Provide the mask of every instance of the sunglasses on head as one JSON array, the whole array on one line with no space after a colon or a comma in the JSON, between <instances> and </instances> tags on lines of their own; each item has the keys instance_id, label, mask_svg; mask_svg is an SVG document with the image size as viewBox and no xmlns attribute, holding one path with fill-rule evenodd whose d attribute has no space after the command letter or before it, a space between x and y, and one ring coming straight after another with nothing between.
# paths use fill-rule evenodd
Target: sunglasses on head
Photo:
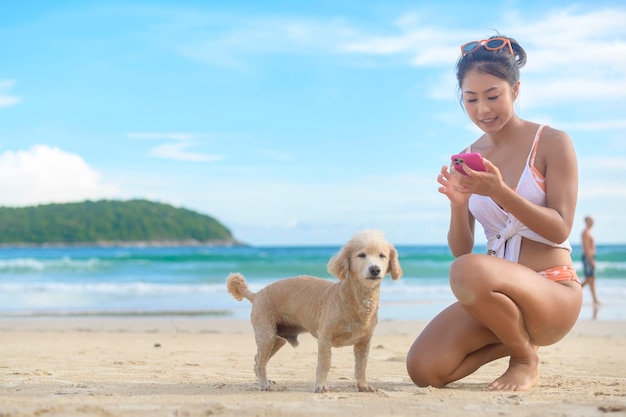
<instances>
[{"instance_id":1,"label":"sunglasses on head","mask_svg":"<svg viewBox=\"0 0 626 417\"><path fill-rule=\"evenodd\" d=\"M472 41L465 44L460 47L462 54L465 55L474 52L482 46L486 49L492 51L496 51L502 49L507 45L512 55L515 55L510 42L509 39L500 37L493 38L477 41Z\"/></svg>"}]
</instances>

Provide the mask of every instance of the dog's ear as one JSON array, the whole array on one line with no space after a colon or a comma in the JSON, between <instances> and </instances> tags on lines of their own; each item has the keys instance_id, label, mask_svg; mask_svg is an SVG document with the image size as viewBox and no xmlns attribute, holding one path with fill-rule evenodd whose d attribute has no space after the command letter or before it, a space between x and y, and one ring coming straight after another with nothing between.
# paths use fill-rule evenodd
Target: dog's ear
<instances>
[{"instance_id":1,"label":"dog's ear","mask_svg":"<svg viewBox=\"0 0 626 417\"><path fill-rule=\"evenodd\" d=\"M403 274L403 272L398 259L398 253L394 246L390 244L390 248L389 263L388 272L391 276L393 280L399 279Z\"/></svg>"},{"instance_id":2,"label":"dog's ear","mask_svg":"<svg viewBox=\"0 0 626 417\"><path fill-rule=\"evenodd\" d=\"M348 277L349 271L350 266L349 265L350 251L344 246L340 251L340 252L333 256L329 261L327 265L327 269L329 273L335 276L340 280L346 279Z\"/></svg>"}]
</instances>

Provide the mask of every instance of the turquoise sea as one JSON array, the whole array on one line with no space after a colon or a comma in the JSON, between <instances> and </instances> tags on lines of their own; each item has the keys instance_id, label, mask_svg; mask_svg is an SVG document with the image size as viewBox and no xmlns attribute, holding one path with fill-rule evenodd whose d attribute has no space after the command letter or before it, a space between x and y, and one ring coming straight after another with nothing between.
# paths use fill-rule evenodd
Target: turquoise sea
<instances>
[{"instance_id":1,"label":"turquoise sea","mask_svg":"<svg viewBox=\"0 0 626 417\"><path fill-rule=\"evenodd\" d=\"M242 272L255 292L274 280L301 274L310 274L333 280L326 270L326 264L339 247L118 247L77 248L0 248L0 317L97 315L180 315L234 318L248 318L250 310L249 301L237 302L225 291L225 279L230 272ZM452 257L446 246L398 246L398 253L405 276L395 283L388 277L383 281L379 314L381 320L429 319L454 300L448 285L447 274ZM594 313L589 290L585 287L585 299L580 318L608 320L626 320L626 245L598 246L597 290L601 305ZM576 268L580 271L580 248L575 246L573 254Z\"/></svg>"}]
</instances>

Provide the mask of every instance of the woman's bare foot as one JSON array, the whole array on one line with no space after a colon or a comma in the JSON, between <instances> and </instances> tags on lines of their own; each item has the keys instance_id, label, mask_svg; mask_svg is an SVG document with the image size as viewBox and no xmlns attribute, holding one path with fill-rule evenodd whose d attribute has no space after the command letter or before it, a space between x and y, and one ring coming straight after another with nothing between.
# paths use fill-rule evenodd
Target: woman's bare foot
<instances>
[{"instance_id":1,"label":"woman's bare foot","mask_svg":"<svg viewBox=\"0 0 626 417\"><path fill-rule=\"evenodd\" d=\"M538 356L534 354L534 357L525 359L521 361L511 358L507 371L501 376L492 382L487 388L488 390L501 391L525 391L530 389L538 379Z\"/></svg>"}]
</instances>

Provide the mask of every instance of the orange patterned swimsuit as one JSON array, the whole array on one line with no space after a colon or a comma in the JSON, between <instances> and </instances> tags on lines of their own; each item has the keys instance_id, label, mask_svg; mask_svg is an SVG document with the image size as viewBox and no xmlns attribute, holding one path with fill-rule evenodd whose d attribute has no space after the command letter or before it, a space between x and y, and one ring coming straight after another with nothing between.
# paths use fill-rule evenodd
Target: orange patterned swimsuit
<instances>
[{"instance_id":1,"label":"orange patterned swimsuit","mask_svg":"<svg viewBox=\"0 0 626 417\"><path fill-rule=\"evenodd\" d=\"M575 270L572 266L558 266L542 271L540 271L539 274L553 281L558 282L556 281L573 280L579 282L577 274Z\"/></svg>"}]
</instances>

